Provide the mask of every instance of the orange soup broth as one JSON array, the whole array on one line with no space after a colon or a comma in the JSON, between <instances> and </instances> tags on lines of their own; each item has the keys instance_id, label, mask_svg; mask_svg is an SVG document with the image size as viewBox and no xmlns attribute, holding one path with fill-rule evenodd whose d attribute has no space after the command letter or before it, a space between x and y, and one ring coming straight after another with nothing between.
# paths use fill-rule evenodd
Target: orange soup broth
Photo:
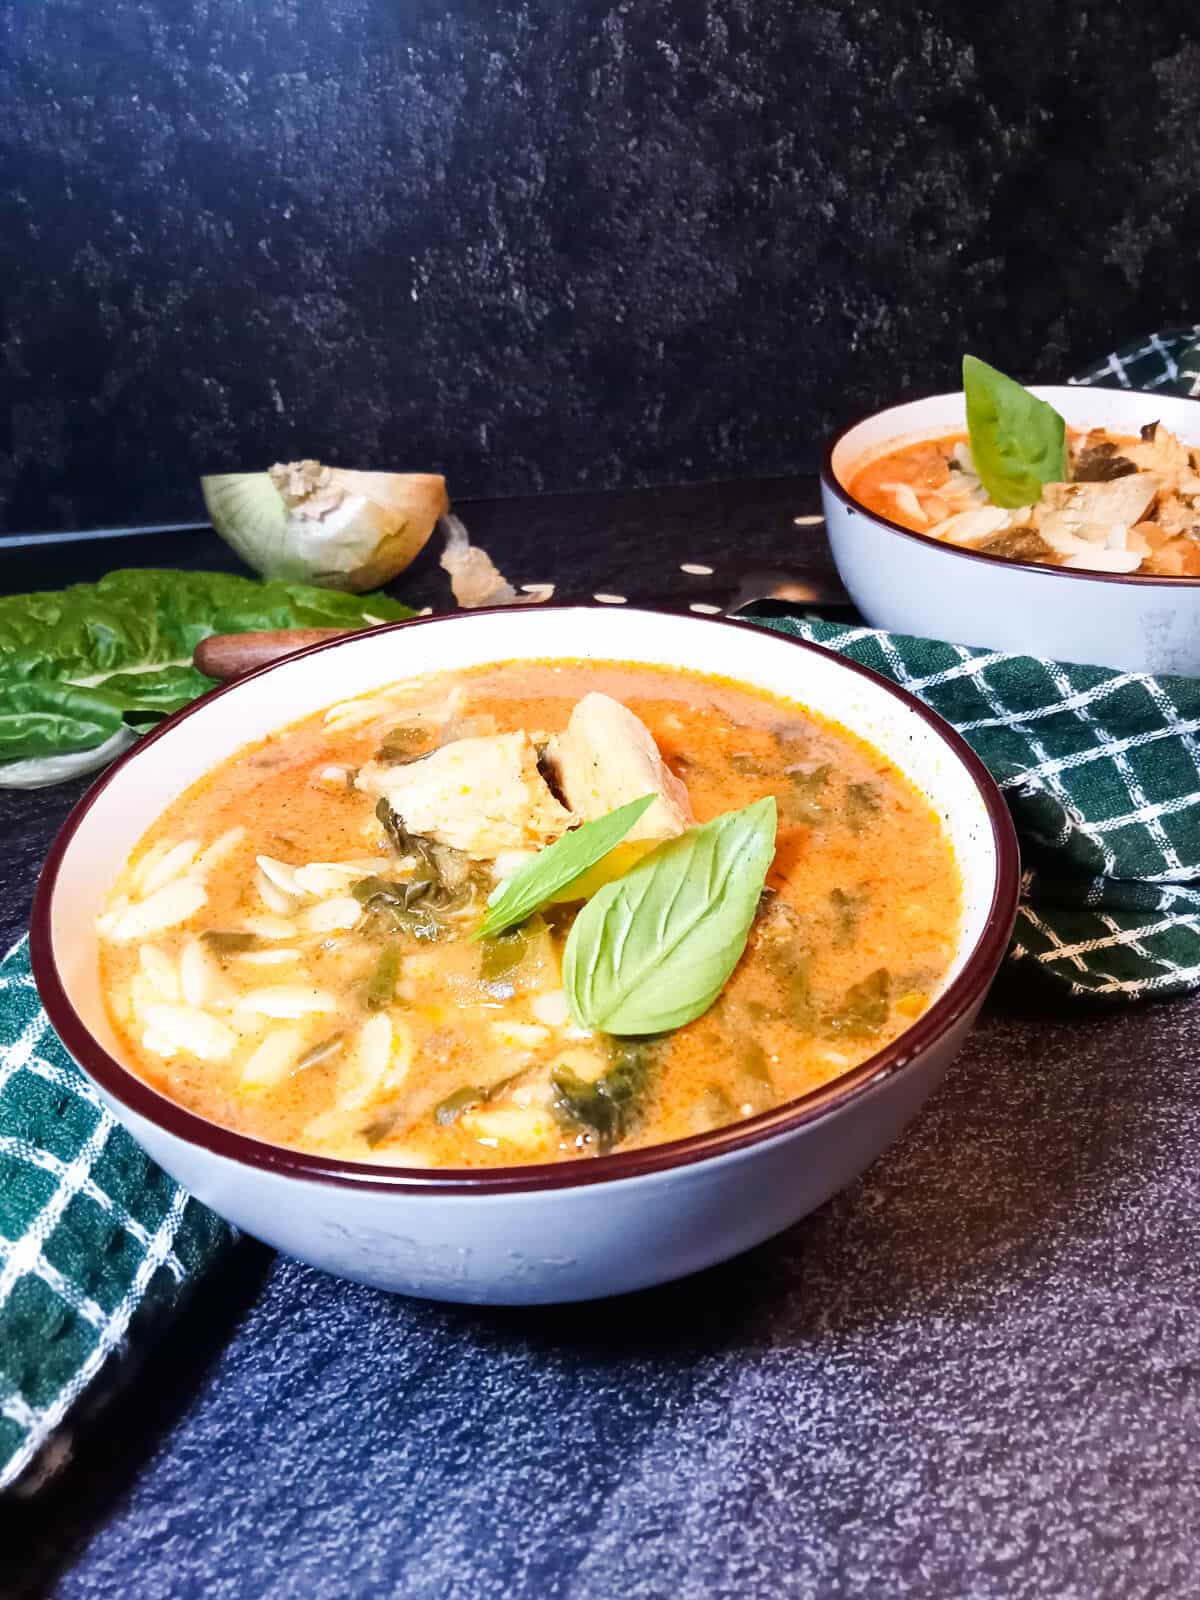
<instances>
[{"instance_id":1,"label":"orange soup broth","mask_svg":"<svg viewBox=\"0 0 1200 1600\"><path fill-rule=\"evenodd\" d=\"M931 440L910 443L875 456L857 467L848 475L846 486L849 493L870 511L915 532L925 533L952 510L949 505L939 508L937 501L927 502L928 518L923 521L908 514L886 486L896 484L908 484L920 497L935 494L950 481L949 460L956 446L968 443L966 431L959 431ZM1068 446L1072 454L1087 436L1086 431L1067 429ZM1119 447L1135 443L1134 437L1105 432L1104 437Z\"/></svg>"},{"instance_id":2,"label":"orange soup broth","mask_svg":"<svg viewBox=\"0 0 1200 1600\"><path fill-rule=\"evenodd\" d=\"M538 737L563 728L576 700L593 689L615 696L647 723L667 763L685 781L698 822L772 793L779 799L778 851L768 879L774 905L759 917L742 958L716 1005L666 1040L642 1116L620 1149L662 1143L787 1102L840 1076L902 1032L936 994L956 948L961 912L960 878L951 847L926 798L870 745L801 706L725 679L619 663L504 663L423 680L422 687L463 685L468 714L494 717L498 731L524 729ZM102 978L114 1026L136 1071L163 1093L206 1118L272 1143L325 1150L353 1159L462 1168L558 1159L592 1153L571 1131L556 1127L537 1149L515 1153L473 1137L468 1117L440 1127L432 1108L476 1074L481 1021L504 1016L503 1004L463 1004L431 976L412 1002L398 1004L415 1041L414 1061L392 1104L363 1107L364 1131L393 1115L392 1131L373 1141L367 1131L329 1143L317 1130L340 1089L337 1062L296 1072L267 1094L244 1094L228 1064L157 1056L143 1047L124 999L137 970L139 945L102 943ZM378 857L378 872L387 873L390 856L368 797L322 776L331 764L355 769L373 757L387 724L405 720L400 708L339 734L314 715L243 749L184 792L146 834L131 858L134 864L161 841L186 837L208 841L240 824L247 836L210 876L207 903L186 926L152 938L173 959L187 934L232 927L264 910L254 888L256 854L265 853L297 863ZM338 993L339 1015L308 1027L313 1042L362 1016L358 999L378 951L351 936L307 945L304 980ZM867 1036L822 1023L850 988L883 967L892 975L892 1008L885 1024ZM451 966L478 961L478 946L464 942L404 951L401 966L450 956ZM795 787L827 766L831 773L817 799ZM860 815L850 804L853 785L868 786L876 801ZM558 959L572 913L564 908L552 917ZM222 971L233 974L237 957L221 958ZM275 982L269 967L254 981Z\"/></svg>"}]
</instances>

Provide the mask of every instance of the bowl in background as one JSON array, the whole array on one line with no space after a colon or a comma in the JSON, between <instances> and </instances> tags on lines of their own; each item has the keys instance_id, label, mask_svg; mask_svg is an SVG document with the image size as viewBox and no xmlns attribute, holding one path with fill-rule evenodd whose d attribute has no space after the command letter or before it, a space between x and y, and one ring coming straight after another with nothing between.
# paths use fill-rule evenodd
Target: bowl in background
<instances>
[{"instance_id":1,"label":"bowl in background","mask_svg":"<svg viewBox=\"0 0 1200 1600\"><path fill-rule=\"evenodd\" d=\"M914 531L863 506L845 487L858 468L887 449L966 430L965 400L959 391L901 405L877 413L836 435L826 453L821 472L822 502L833 555L845 588L868 623L880 629L1068 661L1150 673L1200 674L1200 579L1098 573L1015 561L971 551ZM1135 437L1143 425L1157 420L1190 445L1200 445L1200 401L1141 392L1074 386L1039 386L1030 391L1056 408L1073 429L1100 427Z\"/></svg>"},{"instance_id":2,"label":"bowl in background","mask_svg":"<svg viewBox=\"0 0 1200 1600\"><path fill-rule=\"evenodd\" d=\"M1011 822L995 784L963 741L922 704L866 670L819 649L751 625L630 609L525 607L426 619L371 630L285 658L207 696L163 724L113 767L75 809L52 848L38 887L31 934L34 974L51 1022L112 1113L173 1177L222 1216L281 1250L353 1280L421 1296L486 1303L554 1302L609 1295L691 1273L755 1245L808 1213L851 1180L897 1136L945 1072L969 1030L1005 952L1016 910L1020 866ZM268 1144L214 1124L164 1097L131 1069L104 1011L94 919L112 880L143 832L179 792L244 745L324 707L412 675L519 659L613 659L668 666L687 662L802 702L868 739L919 786L942 817L962 873L964 909L956 953L941 993L906 1033L838 1081L759 1116L682 1141L559 1164L461 1171L414 1169L339 1160Z\"/></svg>"}]
</instances>

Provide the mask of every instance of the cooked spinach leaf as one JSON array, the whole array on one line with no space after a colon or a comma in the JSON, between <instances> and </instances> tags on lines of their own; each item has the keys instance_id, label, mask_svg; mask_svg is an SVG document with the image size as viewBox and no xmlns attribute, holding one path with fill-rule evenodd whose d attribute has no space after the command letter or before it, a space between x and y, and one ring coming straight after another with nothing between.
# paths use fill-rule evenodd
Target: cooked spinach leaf
<instances>
[{"instance_id":1,"label":"cooked spinach leaf","mask_svg":"<svg viewBox=\"0 0 1200 1600\"><path fill-rule=\"evenodd\" d=\"M640 1112L655 1057L655 1040L614 1042L612 1065L597 1079L588 1082L568 1067L556 1067L551 1076L554 1114L565 1127L582 1133L603 1152L608 1151L631 1130Z\"/></svg>"},{"instance_id":2,"label":"cooked spinach leaf","mask_svg":"<svg viewBox=\"0 0 1200 1600\"><path fill-rule=\"evenodd\" d=\"M849 891L836 887L830 893L829 898L834 924L834 942L841 945L851 942L858 930L861 918L869 899L869 893L865 888Z\"/></svg>"},{"instance_id":3,"label":"cooked spinach leaf","mask_svg":"<svg viewBox=\"0 0 1200 1600\"><path fill-rule=\"evenodd\" d=\"M879 1031L886 1023L890 1014L890 1004L892 985L891 976L887 969L880 968L849 989L840 1004L826 1016L825 1023L830 1033L854 1036L869 1035Z\"/></svg>"},{"instance_id":4,"label":"cooked spinach leaf","mask_svg":"<svg viewBox=\"0 0 1200 1600\"><path fill-rule=\"evenodd\" d=\"M788 1004L788 1014L793 1025L801 1031L812 1032L816 1026L817 1010L812 991L811 980L812 955L809 951L796 952L793 964L785 982Z\"/></svg>"},{"instance_id":5,"label":"cooked spinach leaf","mask_svg":"<svg viewBox=\"0 0 1200 1600\"><path fill-rule=\"evenodd\" d=\"M402 1113L399 1107L394 1107L381 1113L361 1129L361 1135L370 1148L374 1148L388 1138L400 1122Z\"/></svg>"},{"instance_id":6,"label":"cooked spinach leaf","mask_svg":"<svg viewBox=\"0 0 1200 1600\"><path fill-rule=\"evenodd\" d=\"M392 1003L401 967L401 954L398 946L392 944L381 953L368 980L364 997L366 1007L371 1010L383 1009Z\"/></svg>"},{"instance_id":7,"label":"cooked spinach leaf","mask_svg":"<svg viewBox=\"0 0 1200 1600\"><path fill-rule=\"evenodd\" d=\"M758 1082L769 1086L772 1080L766 1051L760 1043L750 1038L743 1038L736 1046L734 1053L737 1064L746 1075Z\"/></svg>"},{"instance_id":8,"label":"cooked spinach leaf","mask_svg":"<svg viewBox=\"0 0 1200 1600\"><path fill-rule=\"evenodd\" d=\"M398 882L374 876L353 883L350 894L364 907L365 931L381 936L397 933L428 942L435 942L445 937L447 929L430 902L433 886L429 880Z\"/></svg>"},{"instance_id":9,"label":"cooked spinach leaf","mask_svg":"<svg viewBox=\"0 0 1200 1600\"><path fill-rule=\"evenodd\" d=\"M1055 552L1045 542L1037 531L1029 527L1019 527L1005 530L977 546L981 552L1004 557L1008 559L1029 562L1055 562Z\"/></svg>"},{"instance_id":10,"label":"cooked spinach leaf","mask_svg":"<svg viewBox=\"0 0 1200 1600\"><path fill-rule=\"evenodd\" d=\"M200 936L214 953L220 955L244 952L257 948L260 942L257 936L249 932L239 931L207 930Z\"/></svg>"},{"instance_id":11,"label":"cooked spinach leaf","mask_svg":"<svg viewBox=\"0 0 1200 1600\"><path fill-rule=\"evenodd\" d=\"M535 910L566 889L613 849L653 803L656 796L649 794L588 822L565 834L523 865L489 897L489 911L472 937L479 939L492 937L522 921Z\"/></svg>"},{"instance_id":12,"label":"cooked spinach leaf","mask_svg":"<svg viewBox=\"0 0 1200 1600\"><path fill-rule=\"evenodd\" d=\"M788 773L789 792L781 803L786 821L814 826L824 820L828 813L827 791L832 769L827 763L809 772L794 769Z\"/></svg>"},{"instance_id":13,"label":"cooked spinach leaf","mask_svg":"<svg viewBox=\"0 0 1200 1600\"><path fill-rule=\"evenodd\" d=\"M544 932L546 924L539 918L533 918L524 924L483 940L480 944L481 954L480 975L483 982L494 982L508 977L519 967L529 950L531 934Z\"/></svg>"},{"instance_id":14,"label":"cooked spinach leaf","mask_svg":"<svg viewBox=\"0 0 1200 1600\"><path fill-rule=\"evenodd\" d=\"M969 354L962 359L963 381L971 454L982 485L995 505L1012 509L1036 503L1045 483L1067 479L1067 457L1064 419L1049 404L1035 397L1014 380Z\"/></svg>"},{"instance_id":15,"label":"cooked spinach leaf","mask_svg":"<svg viewBox=\"0 0 1200 1600\"><path fill-rule=\"evenodd\" d=\"M371 876L352 884L351 894L363 905L369 905L376 900L381 900L405 910L416 908L429 896L432 886L428 879L398 881L385 879L379 876Z\"/></svg>"},{"instance_id":16,"label":"cooked spinach leaf","mask_svg":"<svg viewBox=\"0 0 1200 1600\"><path fill-rule=\"evenodd\" d=\"M464 907L473 895L473 869L469 858L462 852L421 835L411 833L385 797L379 799L376 814L394 850L400 857L415 857L416 863L409 885L413 888L421 886L418 898L425 909L432 910L449 910ZM409 907L417 902L410 897Z\"/></svg>"},{"instance_id":17,"label":"cooked spinach leaf","mask_svg":"<svg viewBox=\"0 0 1200 1600\"><path fill-rule=\"evenodd\" d=\"M420 758L432 744L432 738L427 730L417 727L395 727L388 730L375 753L375 760L382 765L395 765L408 764Z\"/></svg>"},{"instance_id":18,"label":"cooked spinach leaf","mask_svg":"<svg viewBox=\"0 0 1200 1600\"><path fill-rule=\"evenodd\" d=\"M434 1110L434 1119L439 1126L449 1126L456 1122L463 1113L483 1103L487 1099L488 1091L480 1086L463 1086L453 1092L438 1103Z\"/></svg>"},{"instance_id":19,"label":"cooked spinach leaf","mask_svg":"<svg viewBox=\"0 0 1200 1600\"><path fill-rule=\"evenodd\" d=\"M1118 453L1117 446L1112 440L1102 440L1096 443L1087 443L1076 458L1071 473L1071 480L1077 482L1108 482L1136 473L1138 469L1134 463Z\"/></svg>"},{"instance_id":20,"label":"cooked spinach leaf","mask_svg":"<svg viewBox=\"0 0 1200 1600\"><path fill-rule=\"evenodd\" d=\"M701 1116L706 1128L711 1129L725 1125L737 1119L738 1114L737 1109L727 1093L720 1085L712 1084L705 1089L700 1108Z\"/></svg>"},{"instance_id":21,"label":"cooked spinach leaf","mask_svg":"<svg viewBox=\"0 0 1200 1600\"><path fill-rule=\"evenodd\" d=\"M723 988L744 949L775 848L776 802L770 795L741 810L728 812L659 846L622 877L601 889L575 918L564 953L563 982L573 1016L580 1025L618 1035L658 1034L678 1027L705 1012Z\"/></svg>"},{"instance_id":22,"label":"cooked spinach leaf","mask_svg":"<svg viewBox=\"0 0 1200 1600\"><path fill-rule=\"evenodd\" d=\"M340 1051L344 1044L345 1038L345 1031L338 1031L315 1045L299 1058L293 1071L297 1072L311 1068L328 1060Z\"/></svg>"},{"instance_id":23,"label":"cooked spinach leaf","mask_svg":"<svg viewBox=\"0 0 1200 1600\"><path fill-rule=\"evenodd\" d=\"M868 782L852 782L847 785L844 803L847 823L853 832L861 833L881 809L882 802L877 786Z\"/></svg>"}]
</instances>

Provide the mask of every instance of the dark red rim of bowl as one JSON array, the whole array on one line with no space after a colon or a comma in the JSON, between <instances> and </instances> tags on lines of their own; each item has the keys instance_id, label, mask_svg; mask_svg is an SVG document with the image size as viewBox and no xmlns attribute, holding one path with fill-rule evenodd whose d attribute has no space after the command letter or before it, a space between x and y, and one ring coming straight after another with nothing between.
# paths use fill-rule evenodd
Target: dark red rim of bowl
<instances>
[{"instance_id":1,"label":"dark red rim of bowl","mask_svg":"<svg viewBox=\"0 0 1200 1600\"><path fill-rule=\"evenodd\" d=\"M857 662L837 657L840 668L870 679L927 723L966 769L983 800L991 826L996 865L992 898L981 936L957 977L924 1015L891 1044L833 1083L746 1121L670 1143L578 1161L484 1169L414 1169L342 1160L278 1146L223 1128L168 1099L111 1056L95 1038L74 1009L58 973L51 938L51 908L62 857L99 795L142 752L173 732L201 707L301 658L347 646L357 635L314 645L212 691L168 719L119 759L76 805L54 841L39 878L31 918L31 960L36 983L50 1021L71 1055L106 1094L167 1132L214 1155L268 1172L375 1191L472 1195L575 1188L583 1184L648 1175L739 1150L796 1129L827 1114L913 1062L982 998L1004 955L1016 915L1020 879L1019 852L1011 819L993 778L963 739L922 702ZM468 625L472 616L521 614L503 606L457 615L413 619L368 630L372 634L427 626ZM817 646L731 618L704 618L681 613L698 627L718 625L774 638L803 652L827 654ZM601 607L539 607L539 611L601 611ZM666 608L646 608L639 613L677 615ZM614 638L614 659L620 659L619 635Z\"/></svg>"},{"instance_id":2,"label":"dark red rim of bowl","mask_svg":"<svg viewBox=\"0 0 1200 1600\"><path fill-rule=\"evenodd\" d=\"M860 417L834 435L824 449L820 472L821 485L843 503L851 514L864 516L892 532L953 557L1042 576L1104 583L1158 586L1167 591L1200 586L1200 577L1162 577L1142 573L1119 574L1052 566L991 555L948 543L904 526L896 521L868 508L848 491L837 477L832 464L834 453L845 438L860 426L886 416L901 406L894 406ZM931 400L963 401L962 391L926 397ZM1072 386L1086 392L1088 385ZM1164 398L1187 400L1182 395ZM1138 395L1143 391L1118 391ZM1145 392L1147 402L1155 397Z\"/></svg>"}]
</instances>

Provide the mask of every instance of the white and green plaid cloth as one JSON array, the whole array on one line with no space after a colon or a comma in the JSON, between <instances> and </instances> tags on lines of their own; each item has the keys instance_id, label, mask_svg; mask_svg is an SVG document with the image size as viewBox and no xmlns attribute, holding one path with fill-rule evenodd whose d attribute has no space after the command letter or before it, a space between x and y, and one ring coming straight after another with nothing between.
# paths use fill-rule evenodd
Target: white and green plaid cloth
<instances>
[{"instance_id":1,"label":"white and green plaid cloth","mask_svg":"<svg viewBox=\"0 0 1200 1600\"><path fill-rule=\"evenodd\" d=\"M16 1482L86 1394L85 1411L105 1386L95 1384L102 1370L115 1368L139 1333L162 1323L232 1235L231 1229L174 1183L113 1120L49 1026L31 977L27 939L23 939L0 964L0 1489Z\"/></svg>"},{"instance_id":2,"label":"white and green plaid cloth","mask_svg":"<svg viewBox=\"0 0 1200 1600\"><path fill-rule=\"evenodd\" d=\"M823 622L770 619L765 622L855 659L910 689L960 730L997 778L1016 820L1025 856L1024 898L1011 956L1069 994L1127 1001L1200 987L1200 683L1018 657ZM111 1119L48 1025L31 978L24 940L0 964L0 1489L13 1484L32 1466L64 1458L64 1429L101 1405L128 1349L163 1327L194 1282L232 1238L232 1230L177 1187ZM1200 395L1199 326L1164 333L1104 359L1078 381Z\"/></svg>"},{"instance_id":3,"label":"white and green plaid cloth","mask_svg":"<svg viewBox=\"0 0 1200 1600\"><path fill-rule=\"evenodd\" d=\"M1112 352L1070 382L1079 384L1143 390L1185 397L1200 398L1200 323L1161 331L1134 345Z\"/></svg>"},{"instance_id":4,"label":"white and green plaid cloth","mask_svg":"<svg viewBox=\"0 0 1200 1600\"><path fill-rule=\"evenodd\" d=\"M1020 834L1024 865L1023 899L1009 960L1028 964L1072 994L1126 1000L1183 993L1200 985L1200 681L1079 666L879 632L865 627L781 617L766 624L847 656L911 691L963 734L1001 786Z\"/></svg>"}]
</instances>

